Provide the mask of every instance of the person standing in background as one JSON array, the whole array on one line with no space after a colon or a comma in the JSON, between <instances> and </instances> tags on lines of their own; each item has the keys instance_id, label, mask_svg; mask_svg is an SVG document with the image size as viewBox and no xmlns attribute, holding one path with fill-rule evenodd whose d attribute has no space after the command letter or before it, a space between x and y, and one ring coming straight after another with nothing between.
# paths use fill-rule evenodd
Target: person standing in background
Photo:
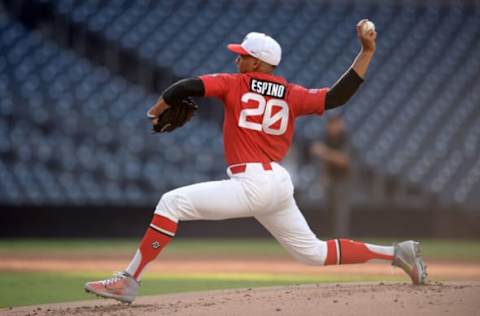
<instances>
[{"instance_id":1,"label":"person standing in background","mask_svg":"<svg viewBox=\"0 0 480 316\"><path fill-rule=\"evenodd\" d=\"M330 219L330 231L333 236L350 236L351 204L350 206L351 184L351 158L349 142L344 122L339 115L334 115L328 121L326 125L326 134L324 142L314 142L311 147L311 153L322 160L324 164L325 178L320 179L325 182L325 188L326 204Z\"/></svg>"}]
</instances>

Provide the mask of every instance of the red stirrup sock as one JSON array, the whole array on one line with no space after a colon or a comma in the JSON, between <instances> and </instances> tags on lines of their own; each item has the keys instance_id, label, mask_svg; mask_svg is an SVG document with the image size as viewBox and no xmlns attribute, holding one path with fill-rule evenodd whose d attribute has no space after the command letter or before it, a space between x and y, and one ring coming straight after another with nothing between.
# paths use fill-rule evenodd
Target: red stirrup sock
<instances>
[{"instance_id":1,"label":"red stirrup sock","mask_svg":"<svg viewBox=\"0 0 480 316\"><path fill-rule=\"evenodd\" d=\"M363 263L369 260L376 259L387 260L392 261L394 254L394 246L380 246L344 239L327 240L327 254L325 262L325 265L346 264L359 263Z\"/></svg>"},{"instance_id":2,"label":"red stirrup sock","mask_svg":"<svg viewBox=\"0 0 480 316\"><path fill-rule=\"evenodd\" d=\"M177 228L177 224L169 219L155 213L150 226L147 230L134 257L125 271L139 281L142 273L148 263L155 259L162 250L170 241L175 235Z\"/></svg>"}]
</instances>

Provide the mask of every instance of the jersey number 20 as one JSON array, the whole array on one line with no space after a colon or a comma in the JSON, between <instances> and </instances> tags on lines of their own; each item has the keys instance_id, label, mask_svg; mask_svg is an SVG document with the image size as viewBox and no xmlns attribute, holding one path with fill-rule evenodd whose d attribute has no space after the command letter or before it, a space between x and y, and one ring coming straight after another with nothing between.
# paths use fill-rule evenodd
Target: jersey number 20
<instances>
[{"instance_id":1,"label":"jersey number 20","mask_svg":"<svg viewBox=\"0 0 480 316\"><path fill-rule=\"evenodd\" d=\"M242 103L247 103L250 101L254 101L258 103L258 108L250 108L244 109L240 112L239 125L241 127L258 131L263 131L268 134L275 135L283 135L287 129L288 125L289 108L287 103L283 100L273 98L266 101L265 97L259 94L248 92L243 95L241 99ZM251 122L247 120L247 116L259 116L263 114L263 119L262 123ZM275 128L271 127L280 120L280 128ZM273 107L280 107L279 111L272 115L273 111Z\"/></svg>"}]
</instances>

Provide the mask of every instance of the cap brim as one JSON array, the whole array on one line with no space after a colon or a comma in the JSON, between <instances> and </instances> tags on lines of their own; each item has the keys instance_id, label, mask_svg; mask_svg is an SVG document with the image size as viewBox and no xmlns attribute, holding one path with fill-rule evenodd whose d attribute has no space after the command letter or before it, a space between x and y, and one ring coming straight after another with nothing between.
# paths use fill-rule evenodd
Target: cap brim
<instances>
[{"instance_id":1,"label":"cap brim","mask_svg":"<svg viewBox=\"0 0 480 316\"><path fill-rule=\"evenodd\" d=\"M250 53L243 48L240 44L230 44L226 47L232 52L241 55L250 55Z\"/></svg>"}]
</instances>

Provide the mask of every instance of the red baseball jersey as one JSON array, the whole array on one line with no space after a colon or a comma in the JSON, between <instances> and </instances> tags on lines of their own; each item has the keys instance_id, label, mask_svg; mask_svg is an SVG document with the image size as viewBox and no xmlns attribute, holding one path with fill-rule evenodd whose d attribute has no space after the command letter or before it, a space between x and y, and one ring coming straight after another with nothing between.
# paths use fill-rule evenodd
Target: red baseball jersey
<instances>
[{"instance_id":1,"label":"red baseball jersey","mask_svg":"<svg viewBox=\"0 0 480 316\"><path fill-rule=\"evenodd\" d=\"M299 85L289 83L282 77L261 73L216 74L206 75L200 77L204 84L206 97L216 97L223 101L225 107L223 132L224 138L225 159L228 165L252 162L280 162L287 153L291 143L294 131L294 122L296 118L303 115L315 114L322 115L325 109L325 99L328 89L307 89Z\"/></svg>"}]
</instances>

